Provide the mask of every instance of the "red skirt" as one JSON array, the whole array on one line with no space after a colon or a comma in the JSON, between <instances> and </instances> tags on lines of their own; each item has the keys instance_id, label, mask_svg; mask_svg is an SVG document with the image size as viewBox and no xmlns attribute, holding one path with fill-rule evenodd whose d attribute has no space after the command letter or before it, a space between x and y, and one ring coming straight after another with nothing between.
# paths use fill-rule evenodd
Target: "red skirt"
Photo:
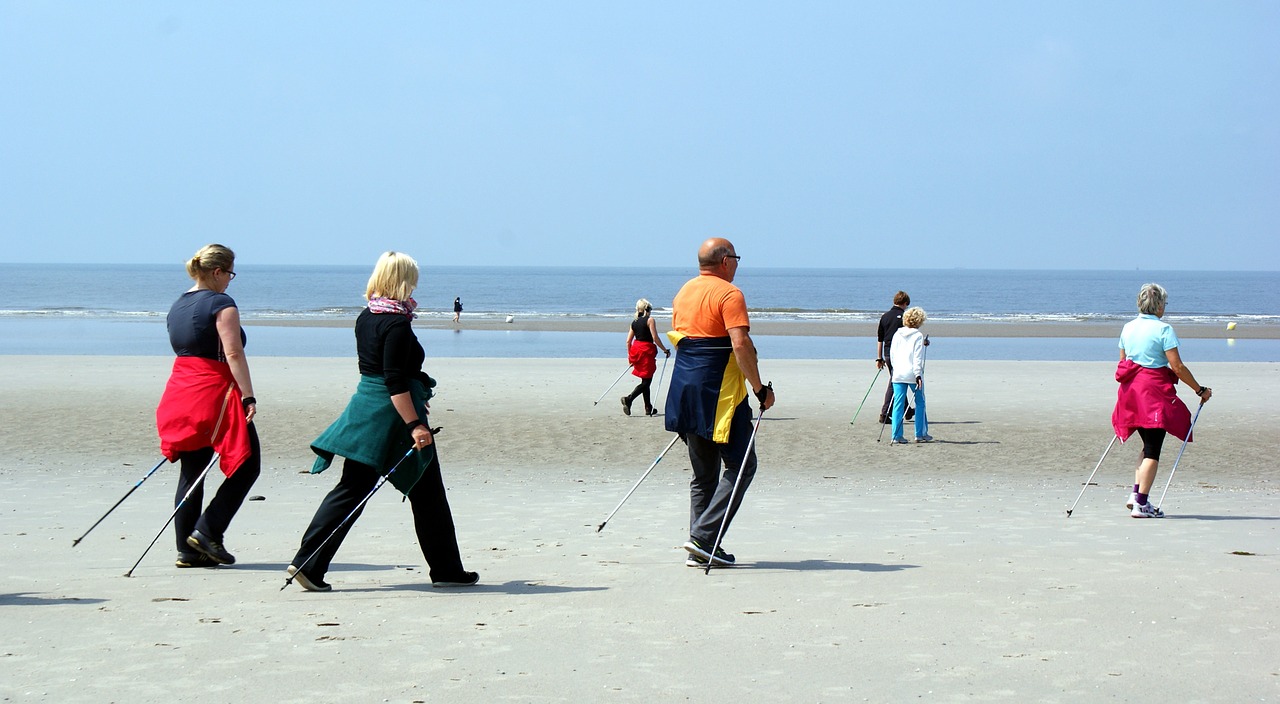
<instances>
[{"instance_id":1,"label":"red skirt","mask_svg":"<svg viewBox=\"0 0 1280 704\"><path fill-rule=\"evenodd\" d=\"M656 364L657 348L655 343L642 341L633 339L629 351L628 359L632 367L632 375L644 379L651 379L656 371Z\"/></svg>"}]
</instances>

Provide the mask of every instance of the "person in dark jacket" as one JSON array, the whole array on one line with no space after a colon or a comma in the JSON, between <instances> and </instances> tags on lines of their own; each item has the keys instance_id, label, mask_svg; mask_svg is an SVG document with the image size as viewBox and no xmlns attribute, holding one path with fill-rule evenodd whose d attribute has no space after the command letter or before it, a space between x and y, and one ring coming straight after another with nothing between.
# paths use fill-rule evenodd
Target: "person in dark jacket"
<instances>
[{"instance_id":1,"label":"person in dark jacket","mask_svg":"<svg viewBox=\"0 0 1280 704\"><path fill-rule=\"evenodd\" d=\"M426 355L411 327L416 303L412 297L419 275L417 263L404 253L388 252L380 257L366 288L368 307L359 314L355 326L360 382L344 413L311 444L318 457L311 472L322 472L338 454L345 458L341 480L321 503L286 573L309 591L328 591L332 588L323 580L338 549L363 509L362 503L383 475L410 500L418 540L434 587L462 587L477 584L480 575L464 570L431 429L427 426L428 402L435 382L421 370Z\"/></svg>"}]
</instances>

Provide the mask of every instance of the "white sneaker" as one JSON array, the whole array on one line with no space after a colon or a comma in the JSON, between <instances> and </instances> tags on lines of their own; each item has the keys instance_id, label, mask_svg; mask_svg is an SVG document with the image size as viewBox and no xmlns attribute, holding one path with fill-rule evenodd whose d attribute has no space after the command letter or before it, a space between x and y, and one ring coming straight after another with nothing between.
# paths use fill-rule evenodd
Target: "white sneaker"
<instances>
[{"instance_id":1,"label":"white sneaker","mask_svg":"<svg viewBox=\"0 0 1280 704\"><path fill-rule=\"evenodd\" d=\"M1138 497L1136 492L1131 492L1125 506L1128 509L1133 509L1138 502Z\"/></svg>"},{"instance_id":2,"label":"white sneaker","mask_svg":"<svg viewBox=\"0 0 1280 704\"><path fill-rule=\"evenodd\" d=\"M1139 504L1135 503L1131 513L1131 517L1136 518L1162 518L1166 516L1163 511L1149 503L1145 504Z\"/></svg>"}]
</instances>

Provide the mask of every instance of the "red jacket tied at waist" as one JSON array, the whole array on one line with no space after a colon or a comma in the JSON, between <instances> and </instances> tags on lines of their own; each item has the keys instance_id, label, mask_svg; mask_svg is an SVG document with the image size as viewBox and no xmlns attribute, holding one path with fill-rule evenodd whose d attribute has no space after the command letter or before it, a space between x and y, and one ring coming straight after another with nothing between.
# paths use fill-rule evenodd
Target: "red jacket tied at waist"
<instances>
[{"instance_id":1,"label":"red jacket tied at waist","mask_svg":"<svg viewBox=\"0 0 1280 704\"><path fill-rule=\"evenodd\" d=\"M656 371L656 360L657 348L655 343L638 340L633 340L628 351L629 364L633 365L632 374L640 378L652 378Z\"/></svg>"},{"instance_id":2,"label":"red jacket tied at waist","mask_svg":"<svg viewBox=\"0 0 1280 704\"><path fill-rule=\"evenodd\" d=\"M1118 364L1115 377L1120 384L1112 420L1115 433L1123 443L1136 428L1157 428L1162 429L1182 440L1190 440L1191 415L1187 406L1178 398L1175 388L1177 377L1170 367L1148 368L1125 359Z\"/></svg>"},{"instance_id":3,"label":"red jacket tied at waist","mask_svg":"<svg viewBox=\"0 0 1280 704\"><path fill-rule=\"evenodd\" d=\"M212 447L220 454L220 468L229 478L251 454L247 420L242 408L241 394L226 363L200 357L180 356L175 359L171 375L156 411L156 418L162 453L171 462L177 461L180 453Z\"/></svg>"}]
</instances>

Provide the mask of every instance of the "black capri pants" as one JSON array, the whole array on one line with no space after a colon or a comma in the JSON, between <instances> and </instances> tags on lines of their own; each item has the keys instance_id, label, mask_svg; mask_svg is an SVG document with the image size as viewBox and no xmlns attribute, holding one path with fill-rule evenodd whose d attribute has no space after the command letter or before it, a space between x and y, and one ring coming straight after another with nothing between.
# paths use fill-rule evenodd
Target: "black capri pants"
<instances>
[{"instance_id":1,"label":"black capri pants","mask_svg":"<svg viewBox=\"0 0 1280 704\"><path fill-rule=\"evenodd\" d=\"M1166 430L1159 428L1136 428L1143 442L1142 458L1157 461L1159 460L1163 442L1167 434Z\"/></svg>"}]
</instances>

